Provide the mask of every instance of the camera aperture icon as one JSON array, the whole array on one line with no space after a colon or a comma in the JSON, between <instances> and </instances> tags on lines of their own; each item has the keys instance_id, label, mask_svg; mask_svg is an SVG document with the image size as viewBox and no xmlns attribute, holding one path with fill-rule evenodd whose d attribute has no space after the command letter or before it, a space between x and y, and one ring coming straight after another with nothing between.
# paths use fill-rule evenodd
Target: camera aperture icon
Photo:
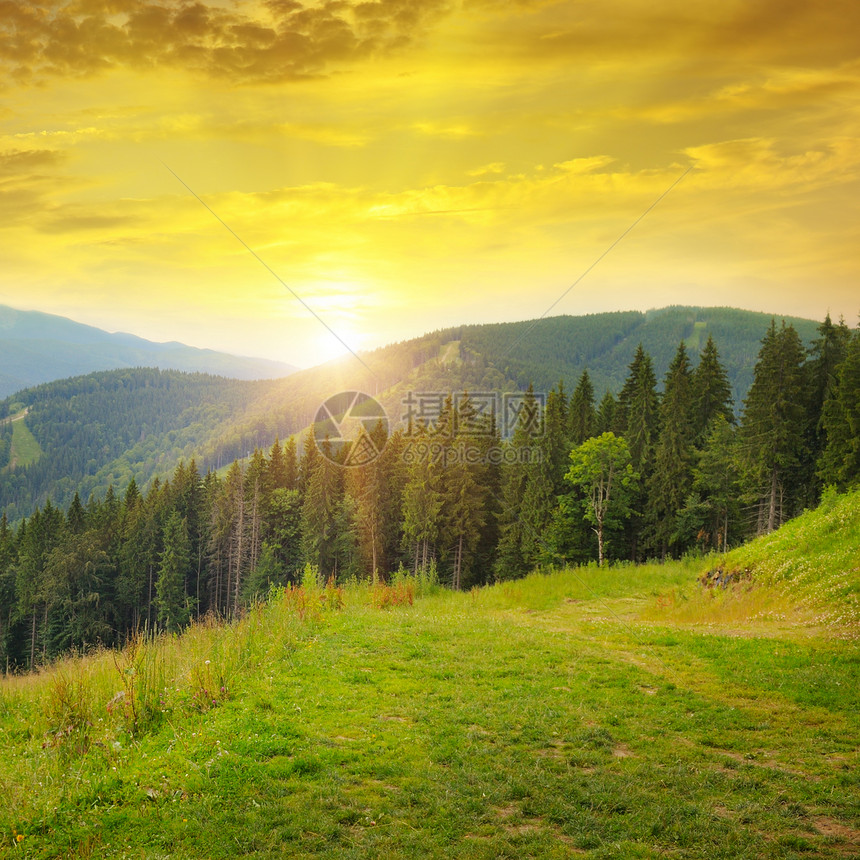
<instances>
[{"instance_id":1,"label":"camera aperture icon","mask_svg":"<svg viewBox=\"0 0 860 860\"><path fill-rule=\"evenodd\" d=\"M381 454L388 435L388 417L382 405L370 395L357 391L346 391L330 396L317 410L314 426L314 438L321 453L337 465L354 467L368 465ZM382 435L373 432L380 423L384 431Z\"/></svg>"}]
</instances>

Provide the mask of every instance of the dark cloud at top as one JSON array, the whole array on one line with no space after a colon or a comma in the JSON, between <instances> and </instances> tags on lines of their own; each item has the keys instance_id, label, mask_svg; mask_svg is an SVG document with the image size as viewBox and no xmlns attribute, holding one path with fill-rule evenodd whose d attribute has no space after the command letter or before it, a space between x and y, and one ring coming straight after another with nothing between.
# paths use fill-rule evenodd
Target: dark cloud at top
<instances>
[{"instance_id":1,"label":"dark cloud at top","mask_svg":"<svg viewBox=\"0 0 860 860\"><path fill-rule=\"evenodd\" d=\"M182 67L214 77L235 79L237 83L252 81L281 81L323 75L368 57L405 46L447 7L447 0L377 0L355 3L327 0L321 4L294 0L265 0L261 4L241 3L230 9L199 0L189 2L137 0L37 0L28 4L15 0L0 0L0 67L18 83L34 82L51 75L90 75L114 68Z\"/></svg>"}]
</instances>

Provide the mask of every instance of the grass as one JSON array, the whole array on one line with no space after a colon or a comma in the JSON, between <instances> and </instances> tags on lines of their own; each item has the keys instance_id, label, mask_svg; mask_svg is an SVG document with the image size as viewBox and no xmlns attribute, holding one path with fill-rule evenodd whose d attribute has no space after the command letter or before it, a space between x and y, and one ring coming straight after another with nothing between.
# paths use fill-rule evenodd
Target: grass
<instances>
[{"instance_id":1,"label":"grass","mask_svg":"<svg viewBox=\"0 0 860 860\"><path fill-rule=\"evenodd\" d=\"M23 467L37 461L41 455L41 447L27 426L24 418L25 412L11 418L13 428L12 433L10 463L10 467Z\"/></svg>"},{"instance_id":2,"label":"grass","mask_svg":"<svg viewBox=\"0 0 860 860\"><path fill-rule=\"evenodd\" d=\"M119 656L104 653L65 661L38 676L6 679L0 686L0 793L0 851L16 857L217 858L237 857L552 858L839 858L860 854L860 650L816 618L787 619L757 612L765 592L783 601L779 584L751 590L745 583L712 598L695 580L713 560L672 564L554 572L467 593L439 591L391 607L376 587L354 585L323 601L308 592L282 592L232 626L198 624L183 636L138 643ZM715 626L714 603L735 607L734 621Z\"/></svg>"}]
</instances>

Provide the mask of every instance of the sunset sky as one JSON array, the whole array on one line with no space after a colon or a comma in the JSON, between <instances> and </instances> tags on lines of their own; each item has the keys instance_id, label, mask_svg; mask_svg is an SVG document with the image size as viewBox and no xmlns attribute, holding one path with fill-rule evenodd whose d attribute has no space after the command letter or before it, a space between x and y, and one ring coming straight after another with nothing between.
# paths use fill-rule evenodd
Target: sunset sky
<instances>
[{"instance_id":1,"label":"sunset sky","mask_svg":"<svg viewBox=\"0 0 860 860\"><path fill-rule=\"evenodd\" d=\"M99 327L310 366L344 349L240 242L237 235L354 349L370 348L449 325L537 318L683 174L690 171L551 312L576 314L677 304L724 305L821 319L827 311L855 325L860 307L860 8L856 0L369 0L200 0L0 0L0 304L61 314Z\"/></svg>"}]
</instances>

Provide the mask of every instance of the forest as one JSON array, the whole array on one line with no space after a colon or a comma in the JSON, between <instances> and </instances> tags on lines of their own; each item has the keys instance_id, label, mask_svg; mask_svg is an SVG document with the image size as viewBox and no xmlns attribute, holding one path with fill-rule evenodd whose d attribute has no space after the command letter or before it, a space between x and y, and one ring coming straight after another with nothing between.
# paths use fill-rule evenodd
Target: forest
<instances>
[{"instance_id":1,"label":"forest","mask_svg":"<svg viewBox=\"0 0 860 860\"><path fill-rule=\"evenodd\" d=\"M29 671L68 651L120 643L140 628L177 631L202 614L234 617L276 585L288 585L308 576L339 580L395 577L398 571L421 572L457 589L520 577L534 569L590 561L662 559L726 548L769 530L817 503L825 487L846 488L860 481L860 331L826 318L808 349L792 325L772 321L760 342L752 382L737 419L728 377L715 340L709 336L696 357L680 342L659 387L651 354L639 345L617 396L609 392L598 401L587 369L580 374L569 395L563 380L545 394L530 387L521 398L512 434L502 433L498 416L465 391L440 394L438 411L388 432L380 421L368 434L378 456L359 466L350 466L350 445L335 445L321 433L307 435L300 451L295 435L222 470L201 471L193 457L180 463L168 480L153 480L142 493L133 477L120 495L111 486L103 498L74 495L66 508L49 501L13 527L5 514L0 521L0 658L8 671Z\"/></svg>"}]
</instances>

